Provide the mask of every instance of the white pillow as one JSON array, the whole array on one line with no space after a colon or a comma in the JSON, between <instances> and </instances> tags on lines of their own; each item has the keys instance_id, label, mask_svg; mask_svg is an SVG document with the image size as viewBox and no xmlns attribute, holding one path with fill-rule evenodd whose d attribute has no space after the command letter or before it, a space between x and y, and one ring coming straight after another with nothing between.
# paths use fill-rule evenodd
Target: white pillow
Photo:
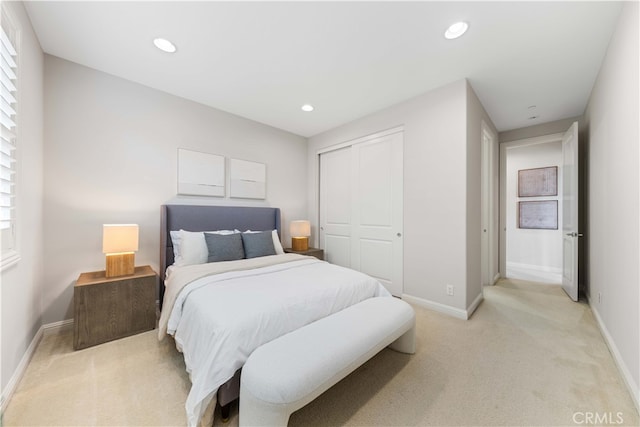
<instances>
[{"instance_id":1,"label":"white pillow","mask_svg":"<svg viewBox=\"0 0 640 427\"><path fill-rule=\"evenodd\" d=\"M276 254L280 255L285 253L282 246L278 236L277 230L275 229L273 230L272 231L272 236L274 247ZM245 233L259 233L262 231L258 231L246 230Z\"/></svg>"},{"instance_id":2,"label":"white pillow","mask_svg":"<svg viewBox=\"0 0 640 427\"><path fill-rule=\"evenodd\" d=\"M180 266L206 263L207 261L208 251L203 232L191 232L183 230L180 230L181 243L180 244L180 259L174 263Z\"/></svg>"},{"instance_id":3,"label":"white pillow","mask_svg":"<svg viewBox=\"0 0 640 427\"><path fill-rule=\"evenodd\" d=\"M171 230L170 232L170 236L172 243L174 255L174 263L178 261L181 257L180 252L180 243L181 245L180 231L176 230Z\"/></svg>"},{"instance_id":4,"label":"white pillow","mask_svg":"<svg viewBox=\"0 0 640 427\"><path fill-rule=\"evenodd\" d=\"M273 229L275 230L272 230L272 235L274 246L274 248L276 252L276 254L283 254L285 253L281 244L281 242L278 236L277 230Z\"/></svg>"},{"instance_id":5,"label":"white pillow","mask_svg":"<svg viewBox=\"0 0 640 427\"><path fill-rule=\"evenodd\" d=\"M222 230L199 232L192 232L180 229L179 231L170 231L174 252L174 265L181 266L206 263L208 258L208 250L204 236L204 233L219 234L223 235L239 233L239 230Z\"/></svg>"},{"instance_id":6,"label":"white pillow","mask_svg":"<svg viewBox=\"0 0 640 427\"><path fill-rule=\"evenodd\" d=\"M202 232L205 233L214 234L225 235L241 233L239 230L235 229L233 230L226 230L206 231Z\"/></svg>"}]
</instances>

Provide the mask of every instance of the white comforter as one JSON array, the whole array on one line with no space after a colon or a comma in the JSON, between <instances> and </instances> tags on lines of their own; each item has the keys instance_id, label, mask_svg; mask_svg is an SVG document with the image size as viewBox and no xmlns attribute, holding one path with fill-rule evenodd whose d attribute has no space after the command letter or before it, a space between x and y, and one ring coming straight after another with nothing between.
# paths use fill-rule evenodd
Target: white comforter
<instances>
[{"instance_id":1,"label":"white comforter","mask_svg":"<svg viewBox=\"0 0 640 427\"><path fill-rule=\"evenodd\" d=\"M230 379L257 347L278 337L368 298L390 295L378 281L364 274L308 257L286 254L268 257L267 266L246 269L236 260L239 270L229 271L225 263L214 263L213 269L223 273L197 278L186 285L176 278L203 276L199 270L197 274L178 274L175 270L167 281L167 294L175 296L175 303L165 296L163 308L166 331L174 336L178 349L184 353L186 367L191 377L192 387L186 401L188 425L196 426L221 385ZM209 267L187 266L197 270ZM164 335L163 322L159 331Z\"/></svg>"}]
</instances>

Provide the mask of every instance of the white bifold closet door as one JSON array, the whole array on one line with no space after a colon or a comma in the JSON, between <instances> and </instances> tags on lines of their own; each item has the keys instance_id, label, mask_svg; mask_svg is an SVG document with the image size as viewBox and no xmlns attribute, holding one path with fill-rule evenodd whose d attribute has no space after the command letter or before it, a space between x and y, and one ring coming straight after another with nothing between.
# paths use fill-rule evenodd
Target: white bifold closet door
<instances>
[{"instance_id":1,"label":"white bifold closet door","mask_svg":"<svg viewBox=\"0 0 640 427\"><path fill-rule=\"evenodd\" d=\"M403 132L396 132L360 139L340 148L320 153L320 246L324 249L326 261L363 272L377 278L394 296L401 296L403 288L403 245L402 241L403 177Z\"/></svg>"}]
</instances>

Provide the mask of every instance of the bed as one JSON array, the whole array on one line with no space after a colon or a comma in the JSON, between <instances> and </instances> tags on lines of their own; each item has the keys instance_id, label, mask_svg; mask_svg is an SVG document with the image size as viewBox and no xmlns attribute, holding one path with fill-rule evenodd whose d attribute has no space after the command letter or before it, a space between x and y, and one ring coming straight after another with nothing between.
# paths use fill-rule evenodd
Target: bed
<instances>
[{"instance_id":1,"label":"bed","mask_svg":"<svg viewBox=\"0 0 640 427\"><path fill-rule=\"evenodd\" d=\"M161 287L160 291L161 311L158 334L161 340L168 334L173 336L177 348L183 353L192 384L185 406L189 426L198 425L207 409L218 403L224 409L239 396L239 378L241 367L253 350L265 343L368 298L390 295L378 281L361 273L297 254L284 254L280 244L280 212L279 208L179 205L164 205L161 210ZM266 242L267 234L273 237L274 254L258 255L249 259L227 258L219 262L198 262L188 265L174 266L175 256L171 233L183 229L182 236L187 237L206 231L234 235L230 237L212 237L212 233L205 233L207 243L237 241L239 233L243 242L246 257L254 255L254 236ZM209 245L209 259L215 258L220 247ZM260 233L250 236L246 230Z\"/></svg>"}]
</instances>

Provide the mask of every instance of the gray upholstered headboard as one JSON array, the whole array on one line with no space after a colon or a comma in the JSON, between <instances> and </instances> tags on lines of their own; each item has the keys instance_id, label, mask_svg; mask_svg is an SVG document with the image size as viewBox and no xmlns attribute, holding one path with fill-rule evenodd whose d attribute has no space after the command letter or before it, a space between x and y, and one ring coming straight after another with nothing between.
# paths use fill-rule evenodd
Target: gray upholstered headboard
<instances>
[{"instance_id":1,"label":"gray upholstered headboard","mask_svg":"<svg viewBox=\"0 0 640 427\"><path fill-rule=\"evenodd\" d=\"M166 268L174 263L173 247L170 236L170 231L183 229L189 231L206 231L236 229L243 231L250 229L260 231L277 229L281 238L280 208L257 207L209 206L187 205L161 205L160 269L159 273L160 279L159 301L162 306L164 291L164 281Z\"/></svg>"}]
</instances>

